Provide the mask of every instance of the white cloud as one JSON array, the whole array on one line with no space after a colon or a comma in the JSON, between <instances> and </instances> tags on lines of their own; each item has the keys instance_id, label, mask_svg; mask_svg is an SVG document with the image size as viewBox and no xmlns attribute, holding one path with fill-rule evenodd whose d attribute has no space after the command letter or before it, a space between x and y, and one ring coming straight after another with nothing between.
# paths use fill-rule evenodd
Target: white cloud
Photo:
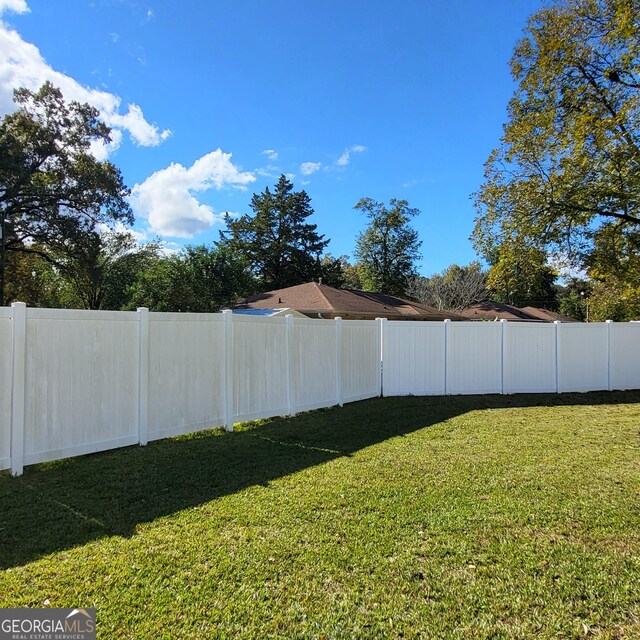
<instances>
[{"instance_id":1,"label":"white cloud","mask_svg":"<svg viewBox=\"0 0 640 640\"><path fill-rule=\"evenodd\" d=\"M249 172L241 172L231 161L231 154L218 149L197 159L191 167L186 168L177 162L152 174L141 184L136 184L132 190L131 203L135 215L147 218L151 232L166 236L187 238L210 228L213 224L221 219L210 206L201 203L193 194L214 189L218 190L228 186L242 189L255 180L255 176Z\"/></svg>"},{"instance_id":2,"label":"white cloud","mask_svg":"<svg viewBox=\"0 0 640 640\"><path fill-rule=\"evenodd\" d=\"M0 0L0 15L7 10L12 11L18 13L25 13L30 11L27 5L26 0Z\"/></svg>"},{"instance_id":3,"label":"white cloud","mask_svg":"<svg viewBox=\"0 0 640 640\"><path fill-rule=\"evenodd\" d=\"M336 166L343 167L348 165L350 161L350 156L354 153L360 153L365 151L367 147L360 145L353 145L353 146L346 148L342 154L336 162Z\"/></svg>"},{"instance_id":4,"label":"white cloud","mask_svg":"<svg viewBox=\"0 0 640 640\"><path fill-rule=\"evenodd\" d=\"M258 168L254 170L256 174L262 177L277 178L281 169L277 166L272 165L268 165L265 167Z\"/></svg>"},{"instance_id":5,"label":"white cloud","mask_svg":"<svg viewBox=\"0 0 640 640\"><path fill-rule=\"evenodd\" d=\"M112 133L113 141L107 148L96 152L100 156L105 156L119 145L124 131L128 132L133 142L141 146L157 146L172 133L167 129L161 131L157 125L149 123L145 118L141 108L135 104L128 104L126 112L121 114L121 100L118 95L84 86L69 76L54 70L45 60L36 46L23 40L19 34L5 23L0 20L0 116L16 109L12 99L13 90L21 86L35 91L47 80L61 89L66 99L89 103L100 111L102 119L113 129ZM5 9L24 13L28 8L24 0L0 0L0 15Z\"/></svg>"},{"instance_id":6,"label":"white cloud","mask_svg":"<svg viewBox=\"0 0 640 640\"><path fill-rule=\"evenodd\" d=\"M300 172L304 175L311 175L319 170L322 166L320 162L305 162L300 165Z\"/></svg>"},{"instance_id":7,"label":"white cloud","mask_svg":"<svg viewBox=\"0 0 640 640\"><path fill-rule=\"evenodd\" d=\"M265 155L266 155L269 160L277 160L279 156L279 153L275 150L271 149L267 149L260 152Z\"/></svg>"}]
</instances>

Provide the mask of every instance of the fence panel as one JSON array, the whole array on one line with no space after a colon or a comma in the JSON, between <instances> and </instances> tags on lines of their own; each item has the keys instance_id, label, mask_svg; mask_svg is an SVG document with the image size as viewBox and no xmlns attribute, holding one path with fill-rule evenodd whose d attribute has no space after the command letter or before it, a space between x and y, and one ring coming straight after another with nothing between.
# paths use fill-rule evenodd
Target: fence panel
<instances>
[{"instance_id":1,"label":"fence panel","mask_svg":"<svg viewBox=\"0 0 640 640\"><path fill-rule=\"evenodd\" d=\"M138 324L136 313L100 311L93 312L46 309L27 309L24 462L29 464L109 449L137 442Z\"/></svg>"},{"instance_id":2,"label":"fence panel","mask_svg":"<svg viewBox=\"0 0 640 640\"><path fill-rule=\"evenodd\" d=\"M640 389L640 323L613 323L609 326L611 331L610 342L610 372L611 378L610 383L612 389Z\"/></svg>"},{"instance_id":3,"label":"fence panel","mask_svg":"<svg viewBox=\"0 0 640 640\"><path fill-rule=\"evenodd\" d=\"M344 402L349 402L377 396L379 392L378 370L380 366L379 337L379 327L376 322L365 320L344 321L342 328L341 361L342 371L342 397Z\"/></svg>"},{"instance_id":4,"label":"fence panel","mask_svg":"<svg viewBox=\"0 0 640 640\"><path fill-rule=\"evenodd\" d=\"M537 323L505 322L503 326L504 336L504 374L504 393L540 393L556 391L556 324Z\"/></svg>"},{"instance_id":5,"label":"fence panel","mask_svg":"<svg viewBox=\"0 0 640 640\"><path fill-rule=\"evenodd\" d=\"M221 314L163 313L150 313L149 318L149 439L153 440L174 435L200 430L224 424L224 324Z\"/></svg>"},{"instance_id":6,"label":"fence panel","mask_svg":"<svg viewBox=\"0 0 640 640\"><path fill-rule=\"evenodd\" d=\"M383 349L383 396L412 395L444 395L446 366L445 361L445 338L446 322L421 322L387 321L384 324Z\"/></svg>"},{"instance_id":7,"label":"fence panel","mask_svg":"<svg viewBox=\"0 0 640 640\"><path fill-rule=\"evenodd\" d=\"M608 389L609 382L608 369L608 328L607 323L592 323L586 324L574 323L558 324L558 392L582 392Z\"/></svg>"},{"instance_id":8,"label":"fence panel","mask_svg":"<svg viewBox=\"0 0 640 640\"><path fill-rule=\"evenodd\" d=\"M449 323L447 346L447 394L475 394L498 393L502 391L502 323L496 322L483 322L479 323L463 322L453 323Z\"/></svg>"},{"instance_id":9,"label":"fence panel","mask_svg":"<svg viewBox=\"0 0 640 640\"><path fill-rule=\"evenodd\" d=\"M11 420L12 369L12 354L13 356L11 309L7 308L0 308L0 470L10 468Z\"/></svg>"},{"instance_id":10,"label":"fence panel","mask_svg":"<svg viewBox=\"0 0 640 640\"><path fill-rule=\"evenodd\" d=\"M291 343L292 351L292 364L291 368L292 384L292 404L295 412L330 406L337 404L336 373L336 326L333 321L295 318Z\"/></svg>"},{"instance_id":11,"label":"fence panel","mask_svg":"<svg viewBox=\"0 0 640 640\"><path fill-rule=\"evenodd\" d=\"M287 398L287 350L286 319L281 317L265 318L235 315L232 319L233 418L235 422L286 414L288 405Z\"/></svg>"}]
</instances>

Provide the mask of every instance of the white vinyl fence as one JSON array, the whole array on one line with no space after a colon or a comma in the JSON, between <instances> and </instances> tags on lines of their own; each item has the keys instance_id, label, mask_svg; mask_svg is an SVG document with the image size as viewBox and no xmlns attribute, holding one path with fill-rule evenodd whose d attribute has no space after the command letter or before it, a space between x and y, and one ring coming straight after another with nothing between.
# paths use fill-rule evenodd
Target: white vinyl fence
<instances>
[{"instance_id":1,"label":"white vinyl fence","mask_svg":"<svg viewBox=\"0 0 640 640\"><path fill-rule=\"evenodd\" d=\"M292 317L264 318L231 314L204 314L92 311L26 308L21 302L9 308L0 307L0 467L18 475L25 465L125 446L222 425L231 430L234 422L295 413L378 396L550 392L640 388L640 323L616 324L473 323L318 320Z\"/></svg>"},{"instance_id":2,"label":"white vinyl fence","mask_svg":"<svg viewBox=\"0 0 640 640\"><path fill-rule=\"evenodd\" d=\"M640 323L568 323L474 322L408 322L383 320L383 392L384 396L506 393L504 394L640 389Z\"/></svg>"},{"instance_id":3,"label":"white vinyl fence","mask_svg":"<svg viewBox=\"0 0 640 640\"><path fill-rule=\"evenodd\" d=\"M260 318L231 314L149 313L147 309L131 312L36 309L17 302L10 308L0 308L0 470L9 468L18 476L25 465L95 452L223 425L230 430L235 422L288 414L378 396L381 390L379 323L364 321L343 322L290 317Z\"/></svg>"}]
</instances>

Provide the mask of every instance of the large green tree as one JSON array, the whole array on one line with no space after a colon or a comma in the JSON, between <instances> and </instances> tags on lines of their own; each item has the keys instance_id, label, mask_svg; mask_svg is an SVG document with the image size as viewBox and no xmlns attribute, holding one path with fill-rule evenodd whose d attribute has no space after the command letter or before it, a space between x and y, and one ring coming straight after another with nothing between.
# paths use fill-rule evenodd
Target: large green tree
<instances>
[{"instance_id":1,"label":"large green tree","mask_svg":"<svg viewBox=\"0 0 640 640\"><path fill-rule=\"evenodd\" d=\"M487 274L487 285L492 299L518 307L530 306L541 307L551 310L557 310L557 291L554 284L558 274L547 264L546 254L534 246L528 246L522 243L514 244L505 243L500 246L494 261Z\"/></svg>"},{"instance_id":2,"label":"large green tree","mask_svg":"<svg viewBox=\"0 0 640 640\"><path fill-rule=\"evenodd\" d=\"M221 244L248 260L262 290L283 288L320 278L323 274L321 257L329 242L317 232L317 225L308 222L308 218L314 213L309 196L305 191L295 191L292 183L282 174L272 192L268 187L261 193L253 195L251 202L252 215L246 214L236 219L226 216L227 229L221 233Z\"/></svg>"},{"instance_id":3,"label":"large green tree","mask_svg":"<svg viewBox=\"0 0 640 640\"><path fill-rule=\"evenodd\" d=\"M87 231L72 244L68 242L64 252L52 252L50 260L45 260L37 253L11 252L8 257L6 296L8 301L19 300L36 307L47 307L120 310L129 307L133 284L139 279L139 274L149 269L161 256L161 246L156 242L140 245L129 231Z\"/></svg>"},{"instance_id":4,"label":"large green tree","mask_svg":"<svg viewBox=\"0 0 640 640\"><path fill-rule=\"evenodd\" d=\"M59 289L62 300L62 306L89 309L106 309L117 310L125 308L129 303L132 288L141 272L152 267L160 253L161 247L157 242L139 245L131 233L124 231L86 232L77 243L58 258Z\"/></svg>"},{"instance_id":5,"label":"large green tree","mask_svg":"<svg viewBox=\"0 0 640 640\"><path fill-rule=\"evenodd\" d=\"M0 124L0 220L3 232L2 250L37 253L45 259L55 261L54 254L60 254L69 245L100 222L112 223L116 221L131 223L133 219L126 197L128 192L119 170L110 162L97 160L92 153L92 145L110 142L110 130L99 118L99 112L89 105L76 102L66 103L59 89L46 82L36 93L22 88L13 93L18 109L4 117ZM0 277L0 303L3 298L3 268Z\"/></svg>"},{"instance_id":6,"label":"large green tree","mask_svg":"<svg viewBox=\"0 0 640 640\"><path fill-rule=\"evenodd\" d=\"M391 199L388 207L383 203L377 202L370 198L363 198L353 207L366 214L370 221L367 229L358 235L355 253L359 267L359 275L365 290L376 291L390 295L405 295L408 289L410 279L416 275L416 263L420 256L419 249L421 245L417 231L410 226L410 220L419 214L419 209L411 208L406 200Z\"/></svg>"},{"instance_id":7,"label":"large green tree","mask_svg":"<svg viewBox=\"0 0 640 640\"><path fill-rule=\"evenodd\" d=\"M493 151L486 165L485 181L476 196L478 214L473 239L478 250L486 256L504 242L523 236L539 248L559 247L577 263L583 263L593 248L593 232L603 224L614 223L617 232L640 226L640 3L636 0L559 0L555 4L542 8L531 17L511 61L511 70L518 87L508 109L509 116L499 148Z\"/></svg>"},{"instance_id":8,"label":"large green tree","mask_svg":"<svg viewBox=\"0 0 640 640\"><path fill-rule=\"evenodd\" d=\"M140 272L131 292L131 307L145 306L154 311L204 312L216 312L255 290L256 284L249 268L248 262L225 246L208 247L204 245L188 246L178 254L157 257L145 270Z\"/></svg>"}]
</instances>

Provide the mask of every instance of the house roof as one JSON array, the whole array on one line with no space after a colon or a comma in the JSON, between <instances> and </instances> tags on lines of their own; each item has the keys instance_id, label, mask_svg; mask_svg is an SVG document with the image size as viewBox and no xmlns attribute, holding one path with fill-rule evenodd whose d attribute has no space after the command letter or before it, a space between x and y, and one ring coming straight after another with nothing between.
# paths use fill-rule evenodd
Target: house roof
<instances>
[{"instance_id":1,"label":"house roof","mask_svg":"<svg viewBox=\"0 0 640 640\"><path fill-rule=\"evenodd\" d=\"M563 322L580 322L572 317L560 314L559 313L542 308L528 306L522 308L522 311L537 318L550 322L558 321Z\"/></svg>"},{"instance_id":2,"label":"house roof","mask_svg":"<svg viewBox=\"0 0 640 640\"><path fill-rule=\"evenodd\" d=\"M578 322L577 320L545 309L528 306L527 307L519 308L507 304L488 301L487 302L477 303L460 312L469 319L478 320L490 320L503 319L515 321L542 322L552 322L556 321L567 322Z\"/></svg>"},{"instance_id":3,"label":"house roof","mask_svg":"<svg viewBox=\"0 0 640 640\"><path fill-rule=\"evenodd\" d=\"M259 294L240 301L234 308L255 309L287 306L313 317L325 315L349 317L381 317L424 320L465 319L457 314L440 311L435 308L388 295L354 290L339 289L314 282L303 284Z\"/></svg>"},{"instance_id":4,"label":"house roof","mask_svg":"<svg viewBox=\"0 0 640 640\"><path fill-rule=\"evenodd\" d=\"M479 320L498 320L503 319L517 321L542 321L542 319L534 316L521 309L507 304L488 301L472 305L459 313L470 319Z\"/></svg>"}]
</instances>

